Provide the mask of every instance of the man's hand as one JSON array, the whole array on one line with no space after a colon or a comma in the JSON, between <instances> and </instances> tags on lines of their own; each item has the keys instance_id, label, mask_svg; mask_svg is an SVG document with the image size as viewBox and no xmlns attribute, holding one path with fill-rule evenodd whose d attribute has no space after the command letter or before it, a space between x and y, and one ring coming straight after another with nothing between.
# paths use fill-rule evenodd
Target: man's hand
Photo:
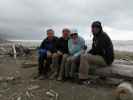
<instances>
[{"instance_id":1,"label":"man's hand","mask_svg":"<svg viewBox=\"0 0 133 100\"><path fill-rule=\"evenodd\" d=\"M52 57L52 53L49 51L47 51L47 56L48 58Z\"/></svg>"},{"instance_id":2,"label":"man's hand","mask_svg":"<svg viewBox=\"0 0 133 100\"><path fill-rule=\"evenodd\" d=\"M63 53L59 51L56 53L59 55L63 55Z\"/></svg>"}]
</instances>

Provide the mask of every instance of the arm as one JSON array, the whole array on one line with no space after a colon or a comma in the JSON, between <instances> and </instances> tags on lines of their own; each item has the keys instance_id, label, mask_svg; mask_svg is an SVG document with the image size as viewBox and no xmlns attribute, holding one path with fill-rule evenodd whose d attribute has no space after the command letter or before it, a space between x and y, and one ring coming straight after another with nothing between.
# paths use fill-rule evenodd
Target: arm
<instances>
[{"instance_id":1,"label":"arm","mask_svg":"<svg viewBox=\"0 0 133 100\"><path fill-rule=\"evenodd\" d=\"M100 37L96 39L94 37L93 40L92 49L87 53L90 53L94 55L98 54L102 54L103 53L103 49L105 44L105 39L102 37Z\"/></svg>"},{"instance_id":2,"label":"arm","mask_svg":"<svg viewBox=\"0 0 133 100\"><path fill-rule=\"evenodd\" d=\"M58 40L56 46L58 52L62 52L61 42L61 38L59 39Z\"/></svg>"},{"instance_id":3,"label":"arm","mask_svg":"<svg viewBox=\"0 0 133 100\"><path fill-rule=\"evenodd\" d=\"M72 40L69 40L68 45L69 50L70 54L74 55L75 53L80 51L81 47L79 44L79 42L76 47L73 48L72 46L73 44L72 45Z\"/></svg>"},{"instance_id":4,"label":"arm","mask_svg":"<svg viewBox=\"0 0 133 100\"><path fill-rule=\"evenodd\" d=\"M47 48L47 50L51 52L52 53L58 52L57 51L57 42L58 38L56 37L55 36L53 40L48 42L47 44L46 42Z\"/></svg>"},{"instance_id":5,"label":"arm","mask_svg":"<svg viewBox=\"0 0 133 100\"><path fill-rule=\"evenodd\" d=\"M57 52L58 48L57 44L58 46L58 38L56 37L54 37L53 46L52 50L50 51L54 53Z\"/></svg>"},{"instance_id":6,"label":"arm","mask_svg":"<svg viewBox=\"0 0 133 100\"><path fill-rule=\"evenodd\" d=\"M79 53L82 49L83 51L83 49L85 45L85 40L83 38L79 37L79 42L74 51L74 53Z\"/></svg>"},{"instance_id":7,"label":"arm","mask_svg":"<svg viewBox=\"0 0 133 100\"><path fill-rule=\"evenodd\" d=\"M47 51L46 44L46 40L47 39L43 40L39 48L39 49L43 49L43 50Z\"/></svg>"},{"instance_id":8,"label":"arm","mask_svg":"<svg viewBox=\"0 0 133 100\"><path fill-rule=\"evenodd\" d=\"M93 41L91 49L88 51L88 53L93 54L94 54L95 50L94 42L94 38L93 36Z\"/></svg>"},{"instance_id":9,"label":"arm","mask_svg":"<svg viewBox=\"0 0 133 100\"><path fill-rule=\"evenodd\" d=\"M85 40L83 38L79 38L78 43L74 49L72 46L72 41L71 39L68 43L69 49L70 54L74 54L80 52L82 48L83 48L85 44Z\"/></svg>"},{"instance_id":10,"label":"arm","mask_svg":"<svg viewBox=\"0 0 133 100\"><path fill-rule=\"evenodd\" d=\"M72 54L73 54L72 44L72 40L70 38L68 41L68 45L69 53Z\"/></svg>"}]
</instances>

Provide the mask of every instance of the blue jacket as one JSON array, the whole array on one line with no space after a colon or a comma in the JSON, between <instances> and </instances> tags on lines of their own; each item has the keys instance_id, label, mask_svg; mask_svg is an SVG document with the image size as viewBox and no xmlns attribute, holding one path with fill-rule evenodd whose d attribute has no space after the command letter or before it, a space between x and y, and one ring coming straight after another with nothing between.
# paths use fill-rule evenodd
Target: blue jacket
<instances>
[{"instance_id":1,"label":"blue jacket","mask_svg":"<svg viewBox=\"0 0 133 100\"><path fill-rule=\"evenodd\" d=\"M49 41L48 38L44 39L40 46L39 50L39 54L45 54L46 56L47 51L49 51L53 53L57 52L57 47L56 46L58 38L56 37L54 37L52 41Z\"/></svg>"},{"instance_id":2,"label":"blue jacket","mask_svg":"<svg viewBox=\"0 0 133 100\"><path fill-rule=\"evenodd\" d=\"M85 45L85 40L81 37L79 35L78 40L79 41L75 44L74 44L72 39L69 39L68 42L69 53L74 56L79 56L81 52L81 50Z\"/></svg>"}]
</instances>

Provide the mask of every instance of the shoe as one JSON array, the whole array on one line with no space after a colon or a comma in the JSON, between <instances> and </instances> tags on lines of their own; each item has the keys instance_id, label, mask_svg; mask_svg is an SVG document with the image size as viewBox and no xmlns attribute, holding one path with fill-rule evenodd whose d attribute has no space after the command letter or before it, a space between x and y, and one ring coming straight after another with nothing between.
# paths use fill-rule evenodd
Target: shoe
<instances>
[{"instance_id":1,"label":"shoe","mask_svg":"<svg viewBox=\"0 0 133 100\"><path fill-rule=\"evenodd\" d=\"M47 77L43 75L39 76L41 77L38 77L39 80L43 80L47 79Z\"/></svg>"},{"instance_id":2,"label":"shoe","mask_svg":"<svg viewBox=\"0 0 133 100\"><path fill-rule=\"evenodd\" d=\"M80 85L88 85L89 83L89 81L85 79L81 79L77 80L77 83Z\"/></svg>"},{"instance_id":3,"label":"shoe","mask_svg":"<svg viewBox=\"0 0 133 100\"><path fill-rule=\"evenodd\" d=\"M57 81L62 81L63 79L61 76L57 78Z\"/></svg>"},{"instance_id":4,"label":"shoe","mask_svg":"<svg viewBox=\"0 0 133 100\"><path fill-rule=\"evenodd\" d=\"M57 75L57 72L54 72L50 77L49 79L53 80Z\"/></svg>"}]
</instances>

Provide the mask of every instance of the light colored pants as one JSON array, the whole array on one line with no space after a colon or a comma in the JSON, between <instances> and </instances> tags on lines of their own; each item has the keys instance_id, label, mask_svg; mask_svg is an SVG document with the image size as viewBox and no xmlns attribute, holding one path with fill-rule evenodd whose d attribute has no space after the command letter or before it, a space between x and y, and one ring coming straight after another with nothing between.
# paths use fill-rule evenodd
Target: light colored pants
<instances>
[{"instance_id":1,"label":"light colored pants","mask_svg":"<svg viewBox=\"0 0 133 100\"><path fill-rule=\"evenodd\" d=\"M67 78L72 77L70 78L75 78L76 74L75 76L75 73L79 66L77 64L78 61L80 61L80 56L75 57L73 56L69 56L66 61L65 68L65 77Z\"/></svg>"},{"instance_id":2,"label":"light colored pants","mask_svg":"<svg viewBox=\"0 0 133 100\"><path fill-rule=\"evenodd\" d=\"M59 78L57 79L62 80L64 75L65 75L65 64L69 55L68 54L64 54L62 57L60 68L59 73Z\"/></svg>"},{"instance_id":3,"label":"light colored pants","mask_svg":"<svg viewBox=\"0 0 133 100\"><path fill-rule=\"evenodd\" d=\"M59 62L58 64L59 60L59 55L56 53L55 52L52 56L52 59L51 68L53 72L57 72L57 71L59 67Z\"/></svg>"},{"instance_id":4,"label":"light colored pants","mask_svg":"<svg viewBox=\"0 0 133 100\"><path fill-rule=\"evenodd\" d=\"M82 54L80 60L79 74L79 79L88 79L89 73L90 68L94 66L103 67L107 66L106 65L105 61L104 61L103 57L96 55L86 54Z\"/></svg>"}]
</instances>

